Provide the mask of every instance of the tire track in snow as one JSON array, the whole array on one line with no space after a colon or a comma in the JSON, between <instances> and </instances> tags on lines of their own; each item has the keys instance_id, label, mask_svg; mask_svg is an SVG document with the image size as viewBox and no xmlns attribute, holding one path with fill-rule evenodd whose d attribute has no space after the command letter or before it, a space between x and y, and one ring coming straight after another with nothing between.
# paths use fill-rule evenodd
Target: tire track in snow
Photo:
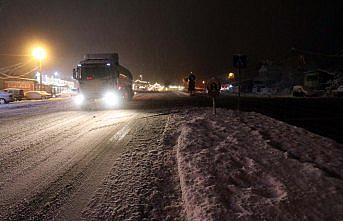
<instances>
[{"instance_id":1,"label":"tire track in snow","mask_svg":"<svg viewBox=\"0 0 343 221\"><path fill-rule=\"evenodd\" d=\"M19 138L21 137L28 132L33 131L30 133L32 133L38 130L42 127L46 127L59 121L66 118L66 113L65 112L61 112L59 113L49 114L41 116L35 116L24 119L19 121L15 119L11 119L6 121L0 121L1 122L0 133L0 137L1 143L5 141L10 138L10 140L14 140ZM16 121L16 123L15 124L12 122Z\"/></svg>"},{"instance_id":2,"label":"tire track in snow","mask_svg":"<svg viewBox=\"0 0 343 221\"><path fill-rule=\"evenodd\" d=\"M110 173L84 210L82 220L115 220L119 221L124 220L183 220L178 178L176 172L174 151L171 144L165 145L168 141L166 134L166 119L169 116L157 116L153 117L142 117L138 118L140 123L128 134L132 136L127 148L116 161Z\"/></svg>"},{"instance_id":3,"label":"tire track in snow","mask_svg":"<svg viewBox=\"0 0 343 221\"><path fill-rule=\"evenodd\" d=\"M85 149L81 151L84 153L77 154L76 158L71 157L65 164L60 166L53 174L58 174L62 172L63 175L58 175L57 181L52 181L57 178L52 179L48 178L48 180L41 180L45 182L43 186L45 185L48 189L45 191L41 188L36 191L36 197L31 198L29 197L30 200L26 201L24 200L20 203L16 204L18 205L16 211L18 212L12 212L11 217L15 219L20 217L25 213L36 209L32 208L38 203L36 206L43 206L40 202L45 200L40 198L44 196L46 191L53 195L56 192L61 192L55 189L59 186L61 187L61 183L69 181L67 178L72 179L73 173L76 177L75 182L81 179L84 175L82 168L80 171L82 164L85 168L99 153L101 155L104 148L104 143L108 138L111 134L113 130L117 130L117 128L110 127L105 130L101 130L92 132L94 137L94 135L98 136L95 140L104 138L104 141L100 141L100 144L94 144L97 146L93 146L92 142L88 142L89 148L88 146L89 152ZM81 136L86 135L89 130L86 129ZM51 182L54 187L48 186ZM24 209L28 206L31 208ZM72 142L69 146L70 146L74 143ZM48 199L52 197L47 196ZM56 198L62 197L61 195ZM78 167L80 169L74 169ZM79 157L85 155L81 158ZM39 218L41 216L38 214ZM4 208L4 205L1 206ZM95 143L98 141L94 141ZM29 192L33 192L32 190ZM50 204L49 202L46 203Z\"/></svg>"},{"instance_id":4,"label":"tire track in snow","mask_svg":"<svg viewBox=\"0 0 343 221\"><path fill-rule=\"evenodd\" d=\"M35 169L40 165L51 158L55 156L62 150L70 145L77 140L83 137L87 130L83 130L94 123L91 121L86 121L86 123L81 123L83 119L87 120L91 117L87 115L85 116L81 116L76 118L71 121L66 121L58 125L61 129L53 133L53 135L44 137L44 141L40 141L43 145L39 145L36 143L30 145L31 149L30 148L24 151L19 152L15 152L13 156L12 155L6 158L1 164L0 174L3 178L3 182L0 183L0 189L5 188L6 183L10 184L19 177L24 175ZM72 125L65 127L68 122ZM64 145L60 144L60 142L64 142ZM80 131L84 131L83 133L79 134ZM44 134L44 129L42 129L42 130Z\"/></svg>"},{"instance_id":5,"label":"tire track in snow","mask_svg":"<svg viewBox=\"0 0 343 221\"><path fill-rule=\"evenodd\" d=\"M4 153L1 153L0 174L6 170L10 170L11 166L20 167L20 165L30 161L33 158L37 158L37 153L39 157L43 153L47 152L51 155L47 149L54 149L55 152L59 148L54 148L54 144L73 135L75 133L67 133L74 129L75 132L79 132L77 130L88 126L92 124L92 121L89 121L83 124L83 119L86 120L91 117L88 113L87 115L82 114L82 115L67 117L62 121L56 124L50 125L46 125L46 127L42 127L26 136L20 138L9 143L8 151Z\"/></svg>"}]
</instances>

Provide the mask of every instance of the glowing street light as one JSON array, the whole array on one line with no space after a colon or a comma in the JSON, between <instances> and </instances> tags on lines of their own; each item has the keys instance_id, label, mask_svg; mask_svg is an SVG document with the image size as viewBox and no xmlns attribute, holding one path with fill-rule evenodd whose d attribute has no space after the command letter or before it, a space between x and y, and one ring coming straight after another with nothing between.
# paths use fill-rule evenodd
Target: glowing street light
<instances>
[{"instance_id":1,"label":"glowing street light","mask_svg":"<svg viewBox=\"0 0 343 221\"><path fill-rule=\"evenodd\" d=\"M228 79L234 79L235 78L235 74L233 73L229 73L228 75Z\"/></svg>"},{"instance_id":2,"label":"glowing street light","mask_svg":"<svg viewBox=\"0 0 343 221\"><path fill-rule=\"evenodd\" d=\"M37 47L32 50L32 55L34 58L35 59L39 61L39 72L42 73L42 61L46 58L47 54L45 49L41 47ZM42 74L40 74L39 83L39 87L41 91L42 89Z\"/></svg>"},{"instance_id":3,"label":"glowing street light","mask_svg":"<svg viewBox=\"0 0 343 221\"><path fill-rule=\"evenodd\" d=\"M38 48L34 48L32 52L32 55L36 60L41 61L45 59L47 54L45 49L40 47L36 47Z\"/></svg>"}]
</instances>

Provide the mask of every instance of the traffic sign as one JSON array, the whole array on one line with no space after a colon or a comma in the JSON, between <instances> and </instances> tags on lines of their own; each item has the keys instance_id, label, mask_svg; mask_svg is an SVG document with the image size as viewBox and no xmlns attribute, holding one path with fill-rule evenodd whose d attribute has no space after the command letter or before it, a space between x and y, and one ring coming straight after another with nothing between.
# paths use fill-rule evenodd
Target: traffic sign
<instances>
[{"instance_id":1,"label":"traffic sign","mask_svg":"<svg viewBox=\"0 0 343 221\"><path fill-rule=\"evenodd\" d=\"M207 90L209 95L213 97L218 96L219 96L221 87L220 81L219 80L215 78L210 78L212 79L208 80L207 85Z\"/></svg>"},{"instance_id":2,"label":"traffic sign","mask_svg":"<svg viewBox=\"0 0 343 221\"><path fill-rule=\"evenodd\" d=\"M207 81L207 86L206 86L208 94L212 97L213 107L213 113L215 116L216 112L216 100L215 98L220 95L221 84L219 80L214 77Z\"/></svg>"},{"instance_id":3,"label":"traffic sign","mask_svg":"<svg viewBox=\"0 0 343 221\"><path fill-rule=\"evenodd\" d=\"M246 68L247 66L247 57L246 55L236 54L237 55L233 55L233 66L236 68Z\"/></svg>"}]
</instances>

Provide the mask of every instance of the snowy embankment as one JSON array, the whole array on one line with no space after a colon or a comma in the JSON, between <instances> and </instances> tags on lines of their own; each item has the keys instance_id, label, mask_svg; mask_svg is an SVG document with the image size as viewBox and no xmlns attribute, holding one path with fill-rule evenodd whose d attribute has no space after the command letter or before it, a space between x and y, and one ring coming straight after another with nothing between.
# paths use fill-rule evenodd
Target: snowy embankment
<instances>
[{"instance_id":1,"label":"snowy embankment","mask_svg":"<svg viewBox=\"0 0 343 221\"><path fill-rule=\"evenodd\" d=\"M188 220L343 220L343 146L334 141L314 134L303 129L292 126L257 113L242 113L239 118L234 111L219 109L216 116L212 115L210 109L192 109L173 116L178 129L176 136L177 160L184 208Z\"/></svg>"}]
</instances>

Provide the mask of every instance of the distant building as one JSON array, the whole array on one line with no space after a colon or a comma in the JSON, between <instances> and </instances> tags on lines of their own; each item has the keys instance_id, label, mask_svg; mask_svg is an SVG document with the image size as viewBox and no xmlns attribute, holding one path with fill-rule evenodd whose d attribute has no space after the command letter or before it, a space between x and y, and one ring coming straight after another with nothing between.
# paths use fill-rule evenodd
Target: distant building
<instances>
[{"instance_id":1,"label":"distant building","mask_svg":"<svg viewBox=\"0 0 343 221\"><path fill-rule=\"evenodd\" d=\"M311 71L305 72L304 83L304 87L311 90L325 90L326 88L330 86L330 82L334 79L334 74L328 72L324 70L313 70L315 71Z\"/></svg>"},{"instance_id":2,"label":"distant building","mask_svg":"<svg viewBox=\"0 0 343 221\"><path fill-rule=\"evenodd\" d=\"M134 81L133 88L134 91L148 91L148 90L150 86L150 82L137 79L137 80Z\"/></svg>"},{"instance_id":3,"label":"distant building","mask_svg":"<svg viewBox=\"0 0 343 221\"><path fill-rule=\"evenodd\" d=\"M24 78L12 77L7 77L9 78L1 79L0 82L0 90L2 90L8 88L15 88L22 89L25 91L35 90L37 82L35 79Z\"/></svg>"},{"instance_id":4,"label":"distant building","mask_svg":"<svg viewBox=\"0 0 343 221\"><path fill-rule=\"evenodd\" d=\"M50 77L46 75L43 75L42 81L44 90L54 95L59 94L66 91L70 91L75 88L75 82L71 81L62 80L62 79L52 76Z\"/></svg>"},{"instance_id":5,"label":"distant building","mask_svg":"<svg viewBox=\"0 0 343 221\"><path fill-rule=\"evenodd\" d=\"M0 79L0 90L2 90L8 88L13 88L22 89L25 91L43 90L54 95L61 93L61 92L70 90L74 88L75 88L74 82L70 81L63 80L45 75L43 77L43 83L41 87L39 87L39 83L38 83L37 79L25 78L12 76Z\"/></svg>"}]
</instances>

